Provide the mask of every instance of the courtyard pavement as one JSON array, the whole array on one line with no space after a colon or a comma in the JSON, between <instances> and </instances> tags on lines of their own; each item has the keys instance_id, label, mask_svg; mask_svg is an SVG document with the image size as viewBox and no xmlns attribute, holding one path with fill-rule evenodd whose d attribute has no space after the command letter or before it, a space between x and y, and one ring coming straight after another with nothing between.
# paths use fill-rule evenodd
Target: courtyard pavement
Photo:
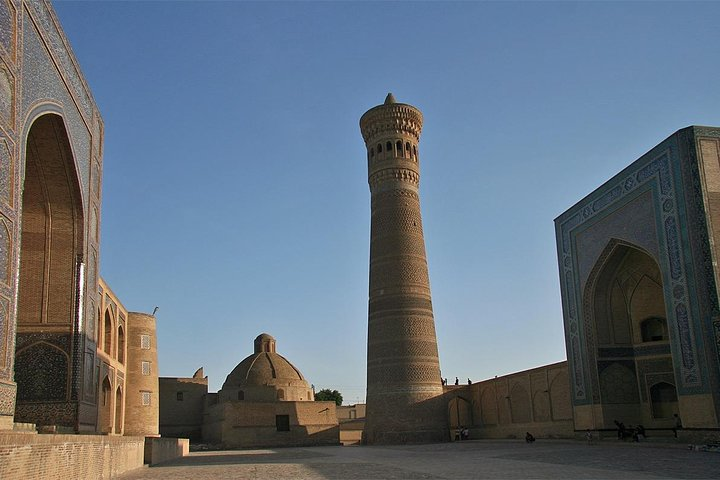
<instances>
[{"instance_id":1,"label":"courtyard pavement","mask_svg":"<svg viewBox=\"0 0 720 480\"><path fill-rule=\"evenodd\" d=\"M304 479L313 480L336 479L619 479L720 479L720 453L691 451L678 445L620 443L605 441L591 445L581 442L554 440L539 440L532 445L516 440L498 441L479 440L440 444L404 446L372 447L350 446L195 452L179 460L153 467L140 469L122 476L122 480L169 479L186 480L255 479Z\"/></svg>"}]
</instances>

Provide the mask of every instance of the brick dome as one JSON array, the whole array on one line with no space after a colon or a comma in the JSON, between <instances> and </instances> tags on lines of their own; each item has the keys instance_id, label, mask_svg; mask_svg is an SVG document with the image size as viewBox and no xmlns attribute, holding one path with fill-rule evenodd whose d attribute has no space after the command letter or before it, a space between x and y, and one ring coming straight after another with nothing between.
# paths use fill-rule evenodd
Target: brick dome
<instances>
[{"instance_id":1,"label":"brick dome","mask_svg":"<svg viewBox=\"0 0 720 480\"><path fill-rule=\"evenodd\" d=\"M310 386L300 371L283 356L275 352L276 340L268 334L264 333L255 338L254 344L254 353L241 361L226 378L220 393L221 401L239 400L256 401L287 400L314 400Z\"/></svg>"}]
</instances>

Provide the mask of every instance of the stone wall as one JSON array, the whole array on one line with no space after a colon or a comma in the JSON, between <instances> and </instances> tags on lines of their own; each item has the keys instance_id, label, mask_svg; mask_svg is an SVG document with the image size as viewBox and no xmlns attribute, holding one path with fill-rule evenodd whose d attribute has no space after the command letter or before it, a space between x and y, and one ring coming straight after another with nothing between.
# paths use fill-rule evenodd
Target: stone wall
<instances>
[{"instance_id":1,"label":"stone wall","mask_svg":"<svg viewBox=\"0 0 720 480\"><path fill-rule=\"evenodd\" d=\"M523 438L528 431L538 438L569 438L574 436L573 413L570 398L567 362L560 362L464 386L449 386L445 387L451 438L454 438L454 432L458 425L470 428L470 438Z\"/></svg>"},{"instance_id":2,"label":"stone wall","mask_svg":"<svg viewBox=\"0 0 720 480\"><path fill-rule=\"evenodd\" d=\"M144 437L97 436L91 435L50 435L16 434L0 434L0 477L4 480L24 480L32 478L41 478L45 480L90 479L106 479L115 478L123 473L143 466L144 444Z\"/></svg>"}]
</instances>

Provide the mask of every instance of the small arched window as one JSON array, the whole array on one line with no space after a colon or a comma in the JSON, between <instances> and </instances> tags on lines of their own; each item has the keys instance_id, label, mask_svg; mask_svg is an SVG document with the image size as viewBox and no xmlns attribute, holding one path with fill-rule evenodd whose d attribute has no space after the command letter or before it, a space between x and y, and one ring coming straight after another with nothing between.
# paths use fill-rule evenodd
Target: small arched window
<instances>
[{"instance_id":1,"label":"small arched window","mask_svg":"<svg viewBox=\"0 0 720 480\"><path fill-rule=\"evenodd\" d=\"M405 149L408 153L409 156L411 152L411 147L409 143L410 142L406 142L405 147Z\"/></svg>"},{"instance_id":2,"label":"small arched window","mask_svg":"<svg viewBox=\"0 0 720 480\"><path fill-rule=\"evenodd\" d=\"M382 153L382 144L379 143L377 146L377 149L378 153Z\"/></svg>"},{"instance_id":3,"label":"small arched window","mask_svg":"<svg viewBox=\"0 0 720 480\"><path fill-rule=\"evenodd\" d=\"M284 390L280 389L278 389L277 394L277 399L280 400L284 400Z\"/></svg>"},{"instance_id":4,"label":"small arched window","mask_svg":"<svg viewBox=\"0 0 720 480\"><path fill-rule=\"evenodd\" d=\"M396 143L396 155L402 157L403 155L403 146L402 141L398 140Z\"/></svg>"},{"instance_id":5,"label":"small arched window","mask_svg":"<svg viewBox=\"0 0 720 480\"><path fill-rule=\"evenodd\" d=\"M665 319L654 317L644 320L641 324L641 334L643 342L650 342L667 340L667 329Z\"/></svg>"},{"instance_id":6,"label":"small arched window","mask_svg":"<svg viewBox=\"0 0 720 480\"><path fill-rule=\"evenodd\" d=\"M416 159L417 157L417 150L416 146L413 145L413 155Z\"/></svg>"},{"instance_id":7,"label":"small arched window","mask_svg":"<svg viewBox=\"0 0 720 480\"><path fill-rule=\"evenodd\" d=\"M244 392L245 391L241 390L239 391L238 392L237 399L241 401L244 400Z\"/></svg>"},{"instance_id":8,"label":"small arched window","mask_svg":"<svg viewBox=\"0 0 720 480\"><path fill-rule=\"evenodd\" d=\"M393 143L388 141L386 144L386 149L388 153L391 153L393 148L392 144Z\"/></svg>"}]
</instances>

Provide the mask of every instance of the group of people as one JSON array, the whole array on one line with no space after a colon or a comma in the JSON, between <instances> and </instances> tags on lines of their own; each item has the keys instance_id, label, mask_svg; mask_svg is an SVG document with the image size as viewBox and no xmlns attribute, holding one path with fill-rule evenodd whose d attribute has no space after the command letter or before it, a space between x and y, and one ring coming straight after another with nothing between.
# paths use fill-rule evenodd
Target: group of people
<instances>
[{"instance_id":1,"label":"group of people","mask_svg":"<svg viewBox=\"0 0 720 480\"><path fill-rule=\"evenodd\" d=\"M448 382L447 378L441 378L441 382L443 386L444 386L448 384ZM455 383L454 383L456 386L459 385L459 379L457 376L455 379ZM467 384L472 386L472 382L470 378L467 379Z\"/></svg>"},{"instance_id":2,"label":"group of people","mask_svg":"<svg viewBox=\"0 0 720 480\"><path fill-rule=\"evenodd\" d=\"M629 428L625 426L623 422L620 422L614 419L614 423L617 428L617 436L618 440L623 440L627 438L631 438L635 442L639 442L645 439L646 435L645 429L643 425L639 424L634 427L630 426Z\"/></svg>"},{"instance_id":3,"label":"group of people","mask_svg":"<svg viewBox=\"0 0 720 480\"><path fill-rule=\"evenodd\" d=\"M457 441L464 440L468 440L469 438L469 429L464 426L460 426L456 431L455 440Z\"/></svg>"},{"instance_id":4,"label":"group of people","mask_svg":"<svg viewBox=\"0 0 720 480\"><path fill-rule=\"evenodd\" d=\"M640 442L646 438L646 434L644 426L640 424L634 427L630 426L629 428L624 425L625 424L614 419L614 423L617 428L617 436L618 440L623 440L630 437L635 442ZM674 425L672 429L675 438L678 438L678 430L683 428L681 419L678 414L673 414L674 421Z\"/></svg>"}]
</instances>

